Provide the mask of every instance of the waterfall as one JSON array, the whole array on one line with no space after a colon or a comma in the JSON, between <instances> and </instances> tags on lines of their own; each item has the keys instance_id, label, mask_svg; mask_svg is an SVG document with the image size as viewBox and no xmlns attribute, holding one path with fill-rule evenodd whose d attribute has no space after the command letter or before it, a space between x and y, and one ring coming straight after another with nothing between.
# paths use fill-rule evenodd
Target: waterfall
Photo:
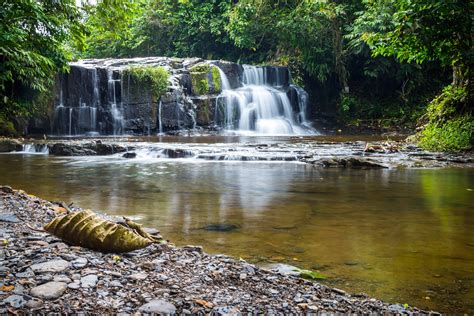
<instances>
[{"instance_id":1,"label":"waterfall","mask_svg":"<svg viewBox=\"0 0 474 316\"><path fill-rule=\"evenodd\" d=\"M299 105L298 114L293 109L291 103L284 89L285 83L286 69L279 67L259 67L243 65L242 86L236 89L231 89L227 75L219 68L219 72L221 77L222 91L218 98L217 102L224 102L224 127L228 132L251 135L309 135L317 133L306 121L306 106L307 94L302 88L296 89L298 95Z\"/></svg>"},{"instance_id":2,"label":"waterfall","mask_svg":"<svg viewBox=\"0 0 474 316\"><path fill-rule=\"evenodd\" d=\"M113 127L113 135L122 134L124 125L124 118L121 109L117 103L116 90L116 84L118 80L121 83L122 80L118 79L119 80L113 79L113 69L108 69L107 73L108 77L108 81L109 103L110 103Z\"/></svg>"},{"instance_id":3,"label":"waterfall","mask_svg":"<svg viewBox=\"0 0 474 316\"><path fill-rule=\"evenodd\" d=\"M162 102L160 99L158 107L158 117L159 131L159 135L163 135L162 117Z\"/></svg>"}]
</instances>

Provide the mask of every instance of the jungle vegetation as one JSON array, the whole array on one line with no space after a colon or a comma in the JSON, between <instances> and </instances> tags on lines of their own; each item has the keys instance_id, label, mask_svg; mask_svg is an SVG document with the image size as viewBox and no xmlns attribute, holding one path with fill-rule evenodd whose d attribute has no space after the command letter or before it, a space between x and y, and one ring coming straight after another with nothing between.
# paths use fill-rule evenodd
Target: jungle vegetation
<instances>
[{"instance_id":1,"label":"jungle vegetation","mask_svg":"<svg viewBox=\"0 0 474 316\"><path fill-rule=\"evenodd\" d=\"M369 121L385 124L418 125L420 130L417 136L423 147L439 150L463 150L472 148L473 129L472 106L472 30L473 2L468 0L277 0L111 0L83 1L79 7L74 0L0 0L0 103L0 133L13 133L21 118L25 119L39 111L57 71L67 71L67 61L83 58L157 56L196 57L228 60L243 63L284 65L290 67L294 82L305 87L318 105L318 117L331 117L346 124L358 124Z\"/></svg>"}]
</instances>

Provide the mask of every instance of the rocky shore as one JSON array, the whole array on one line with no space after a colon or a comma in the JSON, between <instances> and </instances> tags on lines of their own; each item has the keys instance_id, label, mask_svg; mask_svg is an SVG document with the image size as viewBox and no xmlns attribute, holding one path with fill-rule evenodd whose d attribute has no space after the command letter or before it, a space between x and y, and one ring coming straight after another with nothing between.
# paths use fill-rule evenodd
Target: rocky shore
<instances>
[{"instance_id":1,"label":"rocky shore","mask_svg":"<svg viewBox=\"0 0 474 316\"><path fill-rule=\"evenodd\" d=\"M328 312L337 313L430 314L419 309L397 304L389 304L362 294L350 295L341 290L329 287L289 274L263 269L243 261L223 255L211 255L204 253L201 247L195 246L175 247L171 245L152 245L144 249L124 254L106 254L68 245L51 235L30 229L41 227L55 217L65 213L62 203L50 202L4 186L0 188L0 238L1 243L0 266L0 314L47 313L85 313L104 314L108 313L137 314L163 313L168 314L205 314L220 315L269 313L295 314Z\"/></svg>"}]
</instances>

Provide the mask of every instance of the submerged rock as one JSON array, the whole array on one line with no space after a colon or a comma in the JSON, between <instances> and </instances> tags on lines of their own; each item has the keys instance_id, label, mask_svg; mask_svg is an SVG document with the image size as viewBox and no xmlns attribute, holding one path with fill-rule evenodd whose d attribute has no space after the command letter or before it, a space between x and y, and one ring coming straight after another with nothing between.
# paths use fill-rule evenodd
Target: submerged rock
<instances>
[{"instance_id":1,"label":"submerged rock","mask_svg":"<svg viewBox=\"0 0 474 316\"><path fill-rule=\"evenodd\" d=\"M239 227L237 225L231 224L209 224L205 226L204 225L203 229L208 231L212 231L227 232L237 230Z\"/></svg>"}]
</instances>

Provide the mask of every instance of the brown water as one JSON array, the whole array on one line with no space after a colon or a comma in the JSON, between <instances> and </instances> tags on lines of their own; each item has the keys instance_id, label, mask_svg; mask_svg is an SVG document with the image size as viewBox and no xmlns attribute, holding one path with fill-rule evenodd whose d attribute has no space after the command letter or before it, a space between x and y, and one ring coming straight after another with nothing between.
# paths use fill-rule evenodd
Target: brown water
<instances>
[{"instance_id":1,"label":"brown water","mask_svg":"<svg viewBox=\"0 0 474 316\"><path fill-rule=\"evenodd\" d=\"M444 312L474 312L474 169L390 170L360 170L322 169L296 163L208 162L189 160L161 160L139 161L101 157L58 158L40 155L3 154L0 158L0 183L10 185L47 199L72 201L78 206L101 210L109 214L130 215L147 226L159 228L164 236L179 245L190 244L202 244L207 252L229 254L262 264L273 262L282 262L319 271L328 277L325 283L354 292L362 292L395 303L403 303ZM210 231L202 228L210 224L232 224L237 228L228 232Z\"/></svg>"}]
</instances>

